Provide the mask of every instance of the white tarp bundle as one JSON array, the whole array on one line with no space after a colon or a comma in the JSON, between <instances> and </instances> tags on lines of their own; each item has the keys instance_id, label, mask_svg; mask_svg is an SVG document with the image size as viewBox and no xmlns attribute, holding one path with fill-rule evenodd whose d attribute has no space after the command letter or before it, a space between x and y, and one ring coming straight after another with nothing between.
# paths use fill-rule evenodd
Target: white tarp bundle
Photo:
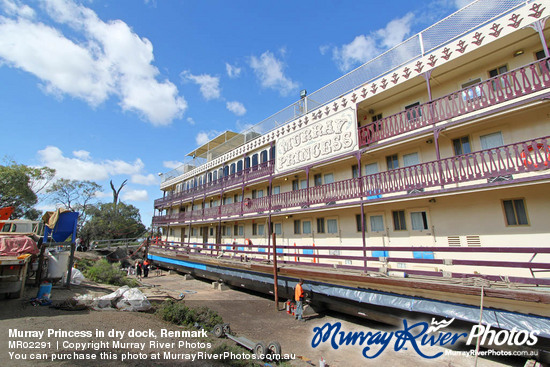
<instances>
[{"instance_id":1,"label":"white tarp bundle","mask_svg":"<svg viewBox=\"0 0 550 367\"><path fill-rule=\"evenodd\" d=\"M84 295L75 297L79 304L83 304L95 310L109 310L118 309L124 311L147 311L152 307L146 296L137 288L131 288L128 286L123 286L112 293L104 296L94 298L90 295Z\"/></svg>"},{"instance_id":2,"label":"white tarp bundle","mask_svg":"<svg viewBox=\"0 0 550 367\"><path fill-rule=\"evenodd\" d=\"M71 279L70 284L79 285L85 278L81 271L79 269L73 268L71 271ZM65 283L66 281L67 275L68 273L67 270L63 276L62 282Z\"/></svg>"}]
</instances>

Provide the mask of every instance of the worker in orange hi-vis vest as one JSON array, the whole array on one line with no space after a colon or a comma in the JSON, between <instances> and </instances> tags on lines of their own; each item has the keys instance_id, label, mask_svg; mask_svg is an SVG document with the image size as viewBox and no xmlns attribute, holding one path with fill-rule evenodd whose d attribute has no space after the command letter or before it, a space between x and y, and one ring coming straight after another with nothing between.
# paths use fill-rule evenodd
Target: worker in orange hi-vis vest
<instances>
[{"instance_id":1,"label":"worker in orange hi-vis vest","mask_svg":"<svg viewBox=\"0 0 550 367\"><path fill-rule=\"evenodd\" d=\"M299 320L300 321L306 321L302 318L303 310L304 292L302 287L303 283L303 279L299 279L299 281L295 289L295 298L296 304L295 319Z\"/></svg>"}]
</instances>

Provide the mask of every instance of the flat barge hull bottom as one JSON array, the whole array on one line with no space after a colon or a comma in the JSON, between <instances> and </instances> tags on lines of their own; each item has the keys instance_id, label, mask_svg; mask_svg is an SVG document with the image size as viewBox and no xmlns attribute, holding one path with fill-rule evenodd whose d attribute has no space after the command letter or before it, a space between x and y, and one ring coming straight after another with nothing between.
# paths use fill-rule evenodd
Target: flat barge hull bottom
<instances>
[{"instance_id":1,"label":"flat barge hull bottom","mask_svg":"<svg viewBox=\"0 0 550 367\"><path fill-rule=\"evenodd\" d=\"M313 308L321 307L394 325L402 325L403 318L413 320L426 315L452 318L472 323L479 323L481 287L467 286L454 284L445 284L440 281L427 282L408 279L371 277L357 272L315 271L303 266L290 266L278 267L278 293L281 300L293 298L294 288L299 278L305 279L305 290L309 295ZM235 260L218 260L199 255L176 255L160 250L150 250L148 257L155 265L189 274L196 277L219 281L234 287L242 288L266 294L273 294L273 264L257 264ZM538 331L541 337L550 338L549 293L542 291L527 291L485 288L484 295L483 324L490 324L495 328L511 330L519 327L531 331ZM451 298L456 302L448 302Z\"/></svg>"}]
</instances>

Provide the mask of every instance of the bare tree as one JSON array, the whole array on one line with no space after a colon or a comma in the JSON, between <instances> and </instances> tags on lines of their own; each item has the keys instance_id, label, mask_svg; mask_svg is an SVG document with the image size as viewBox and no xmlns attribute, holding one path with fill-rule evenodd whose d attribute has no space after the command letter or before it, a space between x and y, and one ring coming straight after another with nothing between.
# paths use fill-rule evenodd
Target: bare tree
<instances>
[{"instance_id":1,"label":"bare tree","mask_svg":"<svg viewBox=\"0 0 550 367\"><path fill-rule=\"evenodd\" d=\"M101 190L101 186L94 182L90 181L83 181L63 179L59 179L46 189L46 192L49 193L50 200L58 206L64 207L68 209L80 212L78 224L79 230L87 219L87 211L92 204L97 200L96 193Z\"/></svg>"},{"instance_id":2,"label":"bare tree","mask_svg":"<svg viewBox=\"0 0 550 367\"><path fill-rule=\"evenodd\" d=\"M113 203L115 208L116 208L118 201L120 192L127 182L127 178L126 180L124 180L118 189L117 191L114 186L112 180L110 180L110 185L112 189L113 193Z\"/></svg>"}]
</instances>

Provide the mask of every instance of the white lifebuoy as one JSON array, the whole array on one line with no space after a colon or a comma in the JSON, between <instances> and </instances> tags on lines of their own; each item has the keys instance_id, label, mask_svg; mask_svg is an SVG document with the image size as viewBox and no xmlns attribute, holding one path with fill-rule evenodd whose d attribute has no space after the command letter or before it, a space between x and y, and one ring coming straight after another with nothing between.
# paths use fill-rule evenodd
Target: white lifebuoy
<instances>
[{"instance_id":1,"label":"white lifebuoy","mask_svg":"<svg viewBox=\"0 0 550 367\"><path fill-rule=\"evenodd\" d=\"M246 240L245 238L245 245L248 246L252 244L251 240L247 238Z\"/></svg>"}]
</instances>

